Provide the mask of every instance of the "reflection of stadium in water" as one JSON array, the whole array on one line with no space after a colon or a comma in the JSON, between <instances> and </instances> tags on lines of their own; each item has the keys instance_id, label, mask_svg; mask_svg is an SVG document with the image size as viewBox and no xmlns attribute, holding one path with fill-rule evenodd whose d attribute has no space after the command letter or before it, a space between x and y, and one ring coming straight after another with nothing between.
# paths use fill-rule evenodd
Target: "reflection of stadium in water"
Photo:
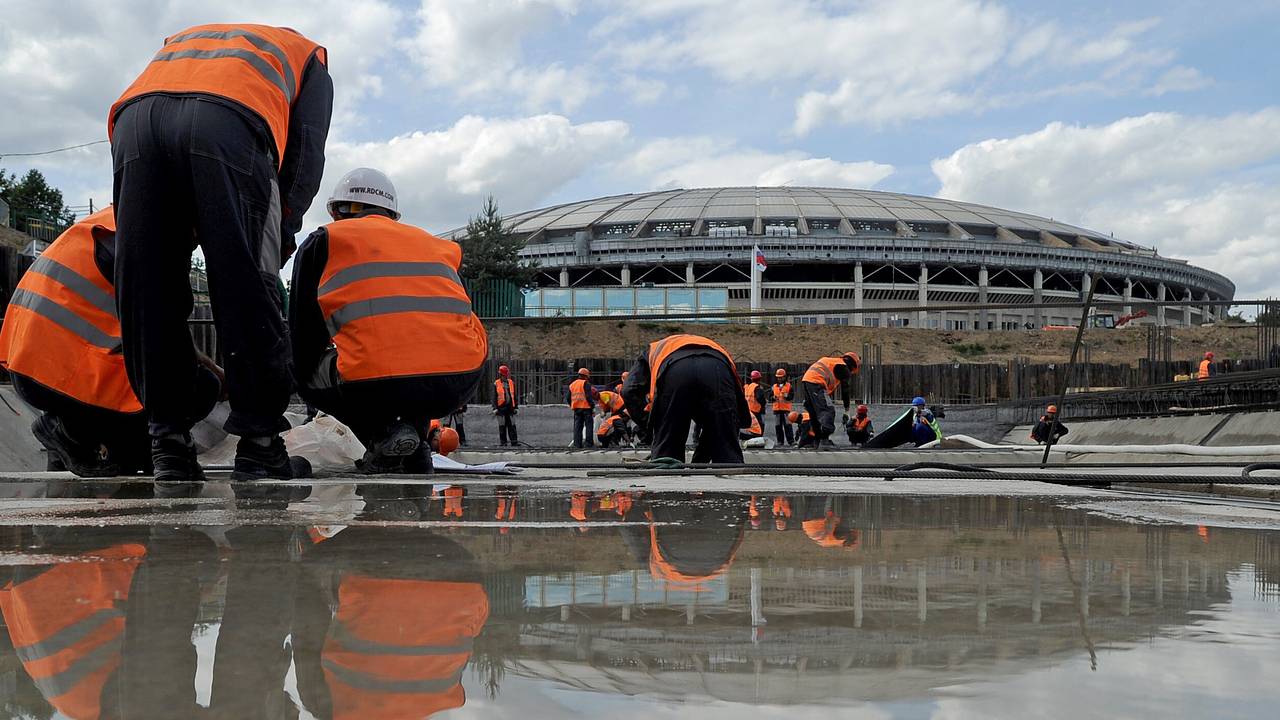
<instances>
[{"instance_id":1,"label":"reflection of stadium in water","mask_svg":"<svg viewBox=\"0 0 1280 720\"><path fill-rule=\"evenodd\" d=\"M949 682L980 675L1016 673L1077 658L1087 663L1091 651L1126 647L1195 623L1202 611L1231 600L1226 577L1265 557L1275 538L1248 532L1122 524L1036 501L1009 499L810 498L790 498L795 522L779 533L770 522L753 531L739 524L744 538L728 569L700 583L673 583L657 578L636 543L592 534L589 568L576 570L584 542L536 533L521 539L515 560L524 576L489 576L495 611L488 630L510 636L519 646L500 649L512 674L555 681L583 690L674 698L706 696L735 701L781 703L912 697ZM861 533L853 548L821 547L798 527L800 518L832 511ZM746 499L721 497L709 500L730 508ZM526 553L537 555L544 562L525 565ZM700 558L706 567L716 567L720 559ZM608 559L628 560L610 571Z\"/></svg>"}]
</instances>

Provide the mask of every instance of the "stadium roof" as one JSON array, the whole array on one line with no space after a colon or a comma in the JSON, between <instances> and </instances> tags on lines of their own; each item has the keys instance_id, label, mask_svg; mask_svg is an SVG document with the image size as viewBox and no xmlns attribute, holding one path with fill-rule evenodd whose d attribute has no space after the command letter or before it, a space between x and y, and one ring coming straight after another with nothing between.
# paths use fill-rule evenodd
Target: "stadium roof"
<instances>
[{"instance_id":1,"label":"stadium roof","mask_svg":"<svg viewBox=\"0 0 1280 720\"><path fill-rule=\"evenodd\" d=\"M727 187L669 190L604 197L523 212L505 218L515 233L561 235L567 232L601 226L705 221L703 225L719 225L727 221L745 221L749 227L759 218L765 227L776 221L848 220L851 231L868 223L905 224L907 233L920 226L955 226L960 233L970 232L969 228L1002 228L1022 235L1044 233L1064 239L1083 237L1110 249L1146 250L1133 244L1119 241L1105 234L1034 215L976 204L936 198L887 192L841 188L790 187ZM1040 237L1040 241L1053 244L1053 238Z\"/></svg>"}]
</instances>

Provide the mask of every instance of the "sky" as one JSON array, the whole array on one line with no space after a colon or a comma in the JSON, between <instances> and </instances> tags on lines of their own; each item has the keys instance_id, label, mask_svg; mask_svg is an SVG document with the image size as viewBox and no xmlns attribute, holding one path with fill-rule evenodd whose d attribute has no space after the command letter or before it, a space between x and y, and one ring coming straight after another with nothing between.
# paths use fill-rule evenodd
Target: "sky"
<instances>
[{"instance_id":1,"label":"sky","mask_svg":"<svg viewBox=\"0 0 1280 720\"><path fill-rule=\"evenodd\" d=\"M808 185L867 188L945 197L1037 214L1107 233L1223 273L1238 285L1237 298L1280 295L1280 83L1280 0L1188 0L1056 3L973 0L279 0L58 1L0 0L0 154L39 151L105 139L106 110L171 33L206 22L253 22L292 26L328 49L336 96L324 181L303 232L325 221L322 202L340 175L360 165L383 169L396 183L405 220L439 233L459 226L492 194L504 213L612 194L717 185ZM19 172L35 166L66 192L68 205L103 204L112 194L109 148L103 145L34 158L0 157L0 167Z\"/></svg>"}]
</instances>

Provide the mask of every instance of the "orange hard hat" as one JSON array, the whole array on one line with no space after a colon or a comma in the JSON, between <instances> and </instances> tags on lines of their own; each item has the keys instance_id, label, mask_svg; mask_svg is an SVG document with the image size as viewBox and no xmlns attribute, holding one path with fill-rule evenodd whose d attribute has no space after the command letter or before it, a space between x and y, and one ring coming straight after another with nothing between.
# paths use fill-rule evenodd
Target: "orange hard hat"
<instances>
[{"instance_id":1,"label":"orange hard hat","mask_svg":"<svg viewBox=\"0 0 1280 720\"><path fill-rule=\"evenodd\" d=\"M852 373L856 373L859 371L861 363L861 357L855 352L849 351L842 354L842 358L847 366L849 366Z\"/></svg>"},{"instance_id":2,"label":"orange hard hat","mask_svg":"<svg viewBox=\"0 0 1280 720\"><path fill-rule=\"evenodd\" d=\"M440 432L438 442L438 453L442 455L447 456L457 449L459 445L459 436L456 430L450 427L444 427Z\"/></svg>"},{"instance_id":3,"label":"orange hard hat","mask_svg":"<svg viewBox=\"0 0 1280 720\"><path fill-rule=\"evenodd\" d=\"M752 370L750 374L750 380L757 380L761 379L762 375L758 370Z\"/></svg>"},{"instance_id":4,"label":"orange hard hat","mask_svg":"<svg viewBox=\"0 0 1280 720\"><path fill-rule=\"evenodd\" d=\"M1052 404L1047 406L1046 411L1047 414L1057 414L1058 410L1057 406Z\"/></svg>"},{"instance_id":5,"label":"orange hard hat","mask_svg":"<svg viewBox=\"0 0 1280 720\"><path fill-rule=\"evenodd\" d=\"M787 376L787 371L783 368L778 368L775 372L775 377L782 378Z\"/></svg>"},{"instance_id":6,"label":"orange hard hat","mask_svg":"<svg viewBox=\"0 0 1280 720\"><path fill-rule=\"evenodd\" d=\"M578 375L585 377L590 376L590 371L586 368L578 368Z\"/></svg>"},{"instance_id":7,"label":"orange hard hat","mask_svg":"<svg viewBox=\"0 0 1280 720\"><path fill-rule=\"evenodd\" d=\"M1214 357L1214 353L1211 351L1207 351L1204 355L1205 359L1207 359L1212 360Z\"/></svg>"},{"instance_id":8,"label":"orange hard hat","mask_svg":"<svg viewBox=\"0 0 1280 720\"><path fill-rule=\"evenodd\" d=\"M498 367L498 373L503 376L506 376L510 374L510 370L508 366L504 364Z\"/></svg>"}]
</instances>

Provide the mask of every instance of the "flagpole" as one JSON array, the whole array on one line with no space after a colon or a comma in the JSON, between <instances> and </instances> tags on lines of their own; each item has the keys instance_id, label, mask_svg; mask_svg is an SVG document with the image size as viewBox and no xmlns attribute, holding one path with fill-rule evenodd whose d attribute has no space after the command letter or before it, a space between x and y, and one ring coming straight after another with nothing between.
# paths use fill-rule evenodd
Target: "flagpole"
<instances>
[{"instance_id":1,"label":"flagpole","mask_svg":"<svg viewBox=\"0 0 1280 720\"><path fill-rule=\"evenodd\" d=\"M750 264L751 271L750 280L750 309L752 312L761 310L761 272L757 258L760 251L758 246L753 246L751 253ZM757 316L751 316L751 323L758 324L761 322L761 318Z\"/></svg>"}]
</instances>

